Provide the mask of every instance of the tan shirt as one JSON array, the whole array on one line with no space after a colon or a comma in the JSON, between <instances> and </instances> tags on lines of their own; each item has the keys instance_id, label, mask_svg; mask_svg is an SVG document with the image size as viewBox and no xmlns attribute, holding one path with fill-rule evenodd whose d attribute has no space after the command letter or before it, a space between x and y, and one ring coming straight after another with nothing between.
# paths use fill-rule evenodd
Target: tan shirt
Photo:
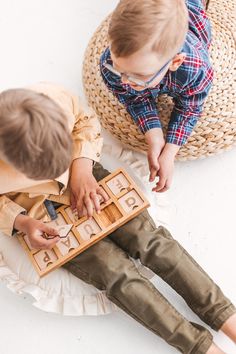
<instances>
[{"instance_id":1,"label":"tan shirt","mask_svg":"<svg viewBox=\"0 0 236 354\"><path fill-rule=\"evenodd\" d=\"M25 210L29 216L46 221L50 220L43 200L48 199L67 204L69 204L69 191L67 187L69 178L69 169L55 180L36 181L28 178L24 175L5 162L0 159L0 230L8 235L12 235L13 227L16 216ZM28 88L44 94L45 94L62 107L68 119L68 125L71 132L74 143L73 152L73 160L81 157L85 157L99 162L103 139L101 137L101 132L100 124L94 112L88 108L75 96L61 87L48 83L40 83L36 85Z\"/></svg>"}]
</instances>

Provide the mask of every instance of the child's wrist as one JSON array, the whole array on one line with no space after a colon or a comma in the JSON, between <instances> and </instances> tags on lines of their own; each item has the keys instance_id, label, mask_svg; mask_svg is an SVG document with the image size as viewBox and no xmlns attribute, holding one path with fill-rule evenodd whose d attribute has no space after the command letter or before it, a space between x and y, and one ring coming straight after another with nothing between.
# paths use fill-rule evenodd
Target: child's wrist
<instances>
[{"instance_id":1,"label":"child's wrist","mask_svg":"<svg viewBox=\"0 0 236 354\"><path fill-rule=\"evenodd\" d=\"M159 146L163 148L163 147L165 144L165 142L162 129L160 128L153 128L145 133L145 137L146 143L150 146Z\"/></svg>"},{"instance_id":2,"label":"child's wrist","mask_svg":"<svg viewBox=\"0 0 236 354\"><path fill-rule=\"evenodd\" d=\"M81 174L81 168L83 172L90 172L92 173L93 164L93 160L89 159L90 158L85 158L81 157L76 159L72 162L71 171L79 171Z\"/></svg>"},{"instance_id":3,"label":"child's wrist","mask_svg":"<svg viewBox=\"0 0 236 354\"><path fill-rule=\"evenodd\" d=\"M25 230L25 226L27 222L28 222L30 218L31 219L29 216L21 214L17 215L14 222L14 226L13 226L16 230L24 232Z\"/></svg>"},{"instance_id":4,"label":"child's wrist","mask_svg":"<svg viewBox=\"0 0 236 354\"><path fill-rule=\"evenodd\" d=\"M162 152L163 155L165 155L165 157L169 159L173 159L174 160L176 155L178 152L180 148L180 146L174 144L168 143L166 143L164 148Z\"/></svg>"}]
</instances>

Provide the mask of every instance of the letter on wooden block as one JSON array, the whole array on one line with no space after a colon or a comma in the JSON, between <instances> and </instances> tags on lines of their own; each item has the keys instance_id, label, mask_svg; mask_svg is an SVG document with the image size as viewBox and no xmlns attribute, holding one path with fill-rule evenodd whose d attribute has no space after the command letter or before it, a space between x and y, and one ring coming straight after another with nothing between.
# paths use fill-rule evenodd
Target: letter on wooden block
<instances>
[{"instance_id":1,"label":"letter on wooden block","mask_svg":"<svg viewBox=\"0 0 236 354\"><path fill-rule=\"evenodd\" d=\"M130 213L131 212L143 204L143 201L134 189L119 199L119 201L121 205L126 213Z\"/></svg>"},{"instance_id":2,"label":"letter on wooden block","mask_svg":"<svg viewBox=\"0 0 236 354\"><path fill-rule=\"evenodd\" d=\"M65 209L66 214L69 216L70 220L74 223L78 221L78 216L77 212L72 212L72 209L69 207Z\"/></svg>"},{"instance_id":3,"label":"letter on wooden block","mask_svg":"<svg viewBox=\"0 0 236 354\"><path fill-rule=\"evenodd\" d=\"M56 228L57 230L58 226L59 226L67 224L66 221L60 213L58 213L58 215L57 219L53 220L46 224L49 225L51 227Z\"/></svg>"},{"instance_id":4,"label":"letter on wooden block","mask_svg":"<svg viewBox=\"0 0 236 354\"><path fill-rule=\"evenodd\" d=\"M77 226L76 228L78 231L82 239L87 241L88 240L93 236L94 236L100 232L102 230L94 219L89 219L85 221Z\"/></svg>"},{"instance_id":5,"label":"letter on wooden block","mask_svg":"<svg viewBox=\"0 0 236 354\"><path fill-rule=\"evenodd\" d=\"M118 175L114 177L106 183L111 191L115 195L119 194L120 192L126 189L130 185L128 181L122 173L119 173Z\"/></svg>"},{"instance_id":6,"label":"letter on wooden block","mask_svg":"<svg viewBox=\"0 0 236 354\"><path fill-rule=\"evenodd\" d=\"M56 245L59 250L63 256L67 254L72 250L79 247L79 245L80 245L78 241L75 237L72 232L69 232L67 238L61 239Z\"/></svg>"},{"instance_id":7,"label":"letter on wooden block","mask_svg":"<svg viewBox=\"0 0 236 354\"><path fill-rule=\"evenodd\" d=\"M54 251L52 250L42 250L40 251L34 255L34 258L38 265L41 270L45 269L47 266L51 264L58 259Z\"/></svg>"}]
</instances>

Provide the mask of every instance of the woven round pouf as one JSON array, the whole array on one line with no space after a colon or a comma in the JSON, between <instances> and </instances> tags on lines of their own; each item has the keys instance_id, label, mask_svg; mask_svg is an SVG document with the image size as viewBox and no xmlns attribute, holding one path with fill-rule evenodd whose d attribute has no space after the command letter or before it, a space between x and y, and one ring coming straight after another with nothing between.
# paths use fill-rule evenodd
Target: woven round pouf
<instances>
[{"instance_id":1,"label":"woven round pouf","mask_svg":"<svg viewBox=\"0 0 236 354\"><path fill-rule=\"evenodd\" d=\"M213 38L212 44L210 50L211 61L213 65L215 74L213 86L204 105L204 111L187 142L179 151L177 158L179 160L196 159L212 155L231 148L236 142L236 39L235 35L236 31L236 9L235 0L211 0L208 9L208 15L211 21ZM107 35L109 20L109 16L99 27L90 41L86 50L83 67L83 82L85 91L89 105L94 109L100 119L102 126L109 131L123 143L136 150L143 151L147 151L147 146L145 142L144 135L140 132L125 108L107 88L104 83L100 73L99 66L100 56L107 46ZM164 132L165 134L173 106L173 102L171 98L166 95L162 95L158 98L157 103Z\"/></svg>"}]
</instances>

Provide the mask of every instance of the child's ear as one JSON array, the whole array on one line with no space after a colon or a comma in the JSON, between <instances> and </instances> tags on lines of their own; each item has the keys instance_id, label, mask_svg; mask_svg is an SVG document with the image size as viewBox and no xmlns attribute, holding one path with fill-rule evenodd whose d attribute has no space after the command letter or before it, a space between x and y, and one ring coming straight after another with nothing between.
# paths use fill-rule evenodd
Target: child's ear
<instances>
[{"instance_id":1,"label":"child's ear","mask_svg":"<svg viewBox=\"0 0 236 354\"><path fill-rule=\"evenodd\" d=\"M169 69L172 71L176 71L182 64L184 61L186 57L186 53L179 53L181 54L177 54L173 59Z\"/></svg>"}]
</instances>

